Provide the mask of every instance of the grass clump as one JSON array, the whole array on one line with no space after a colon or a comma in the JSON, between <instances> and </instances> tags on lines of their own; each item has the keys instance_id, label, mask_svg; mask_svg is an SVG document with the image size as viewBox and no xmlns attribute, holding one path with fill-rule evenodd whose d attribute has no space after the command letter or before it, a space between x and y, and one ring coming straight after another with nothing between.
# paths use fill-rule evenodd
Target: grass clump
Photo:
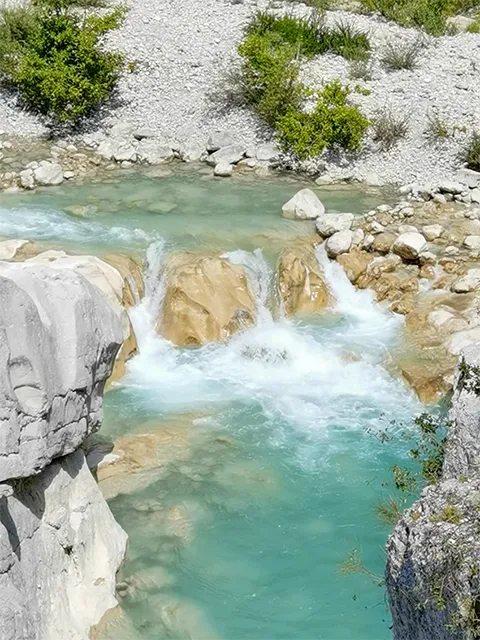
<instances>
[{"instance_id":1,"label":"grass clump","mask_svg":"<svg viewBox=\"0 0 480 640\"><path fill-rule=\"evenodd\" d=\"M450 137L452 131L447 121L437 113L427 114L427 131L426 129L427 138L433 142L434 142Z\"/></svg>"},{"instance_id":2,"label":"grass clump","mask_svg":"<svg viewBox=\"0 0 480 640\"><path fill-rule=\"evenodd\" d=\"M78 14L73 8L78 2L71 0L34 0L31 5L17 9L4 9L0 15L0 76L3 81L18 90L27 104L34 110L59 122L74 121L87 114L97 105L109 97L117 82L124 65L123 57L118 53L105 51L100 47L103 36L110 31L119 27L125 14L123 8L118 8L102 16Z\"/></svg>"},{"instance_id":3,"label":"grass clump","mask_svg":"<svg viewBox=\"0 0 480 640\"><path fill-rule=\"evenodd\" d=\"M362 4L370 10L379 12L387 18L407 27L418 27L423 29L428 33L435 36L444 35L447 31L447 18L472 8L478 5L478 0L361 0Z\"/></svg>"},{"instance_id":4,"label":"grass clump","mask_svg":"<svg viewBox=\"0 0 480 640\"><path fill-rule=\"evenodd\" d=\"M293 109L289 110L277 123L277 130L280 143L284 150L292 152L301 159L305 159L318 155L326 148L330 148L337 145L348 151L359 151L362 138L369 124L368 120L361 113L356 106L348 103L349 87L343 87L337 80L326 85L320 94L317 104L311 113Z\"/></svg>"},{"instance_id":5,"label":"grass clump","mask_svg":"<svg viewBox=\"0 0 480 640\"><path fill-rule=\"evenodd\" d=\"M379 113L373 122L373 137L374 141L378 142L381 150L385 151L390 149L407 135L409 127L409 116L405 115L395 115L390 109L385 109Z\"/></svg>"},{"instance_id":6,"label":"grass clump","mask_svg":"<svg viewBox=\"0 0 480 640\"><path fill-rule=\"evenodd\" d=\"M466 144L459 154L459 160L466 164L467 168L477 171L480 171L480 133L476 132L473 132Z\"/></svg>"},{"instance_id":7,"label":"grass clump","mask_svg":"<svg viewBox=\"0 0 480 640\"><path fill-rule=\"evenodd\" d=\"M459 525L461 521L463 515L461 509L454 505L448 504L439 512L431 517L431 522L434 523L446 522L452 524Z\"/></svg>"},{"instance_id":8,"label":"grass clump","mask_svg":"<svg viewBox=\"0 0 480 640\"><path fill-rule=\"evenodd\" d=\"M266 11L259 11L247 28L247 35L255 34L259 35L276 34L285 44L297 47L299 54L308 57L329 52L335 53L349 59L363 59L369 56L370 44L367 34L358 30L346 23L339 23L329 28L324 24L323 13L314 10L309 17L301 18L290 15L276 16Z\"/></svg>"},{"instance_id":9,"label":"grass clump","mask_svg":"<svg viewBox=\"0 0 480 640\"><path fill-rule=\"evenodd\" d=\"M393 71L398 70L413 70L417 65L422 44L418 39L413 42L389 42L386 47L381 60L384 66L388 69Z\"/></svg>"},{"instance_id":10,"label":"grass clump","mask_svg":"<svg viewBox=\"0 0 480 640\"><path fill-rule=\"evenodd\" d=\"M361 60L353 60L350 65L349 76L351 79L368 81L372 79L372 65L369 59L363 59Z\"/></svg>"}]
</instances>

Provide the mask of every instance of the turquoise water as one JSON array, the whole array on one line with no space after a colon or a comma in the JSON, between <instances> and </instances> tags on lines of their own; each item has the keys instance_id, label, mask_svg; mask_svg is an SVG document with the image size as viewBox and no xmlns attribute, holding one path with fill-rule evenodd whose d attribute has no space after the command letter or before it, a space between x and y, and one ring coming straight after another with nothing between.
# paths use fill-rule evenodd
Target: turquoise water
<instances>
[{"instance_id":1,"label":"turquoise water","mask_svg":"<svg viewBox=\"0 0 480 640\"><path fill-rule=\"evenodd\" d=\"M84 251L128 250L142 256L152 241L151 265L159 264L166 251L183 247L224 251L245 250L231 258L249 265L252 288L258 293L259 324L226 343L193 350L177 349L155 334L148 298L132 314L141 354L130 362L127 377L106 396L102 438L116 443L131 462L127 469L100 481L114 514L130 536L128 555L119 577L120 608L101 631L100 640L386 640L391 637L383 587L364 574L344 575L338 569L354 548L368 571L381 577L385 558L383 549L388 531L374 516L375 504L386 495L381 483L389 479L390 466L405 458L405 446L382 444L376 436L394 420L407 424L420 408L409 390L385 369L393 350L398 347L401 320L376 306L367 292L355 292L336 265L325 264L325 271L338 303L328 315L300 321L273 320L266 303L276 256L292 239L312 233L313 224L284 221L280 216L281 204L299 188L299 182L251 180L216 181L188 172L161 178L126 176L118 182L64 188L0 199L0 236L25 237ZM344 189L318 191L329 210L363 212L382 201L378 194ZM149 273L150 292L162 290L154 268Z\"/></svg>"}]
</instances>

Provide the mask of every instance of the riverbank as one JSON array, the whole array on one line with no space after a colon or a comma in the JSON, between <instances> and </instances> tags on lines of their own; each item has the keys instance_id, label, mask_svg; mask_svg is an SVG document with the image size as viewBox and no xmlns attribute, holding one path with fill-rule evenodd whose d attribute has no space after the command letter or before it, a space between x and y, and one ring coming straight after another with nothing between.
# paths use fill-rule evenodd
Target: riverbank
<instances>
[{"instance_id":1,"label":"riverbank","mask_svg":"<svg viewBox=\"0 0 480 640\"><path fill-rule=\"evenodd\" d=\"M268 7L264 2L231 3L223 0L187 0L159 5L153 0L131 3L124 26L109 35L108 44L123 51L134 64L133 70L123 75L115 99L88 126L88 130L72 142L98 144L111 133L112 126L127 122L136 130L147 128L158 146L179 149L183 145L195 154L206 150L209 136L226 130L234 143L247 150L272 140L272 134L250 109L223 101L225 72L237 65L236 48L241 39L244 27L256 10ZM302 67L302 79L311 89L317 89L326 81L336 78L362 89L351 98L372 119L378 111L386 109L407 120L407 133L390 150L382 151L370 131L359 155L331 154L309 162L298 163L284 157L281 164L335 179L351 179L373 184L427 184L434 187L443 180L453 179L461 165L458 154L471 134L480 124L480 69L476 63L480 45L480 34L468 33L434 38L423 34L418 59L413 69L396 71L386 69L382 59L389 45L408 46L420 38L416 30L403 28L379 17L343 11L328 11L328 23L348 23L369 34L372 52L365 77L353 78L354 66L342 57L330 54L316 56ZM40 120L22 111L13 97L4 94L0 100L0 117L4 133L36 137L48 134ZM274 11L306 15L312 9L301 4L279 3ZM430 122L435 115L446 125L445 135L432 139Z\"/></svg>"}]
</instances>

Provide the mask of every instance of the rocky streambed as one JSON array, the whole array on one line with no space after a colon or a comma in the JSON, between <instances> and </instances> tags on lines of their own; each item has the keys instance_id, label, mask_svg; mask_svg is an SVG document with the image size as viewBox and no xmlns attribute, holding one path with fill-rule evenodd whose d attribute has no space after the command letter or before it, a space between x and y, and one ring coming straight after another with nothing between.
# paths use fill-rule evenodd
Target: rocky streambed
<instances>
[{"instance_id":1,"label":"rocky streambed","mask_svg":"<svg viewBox=\"0 0 480 640\"><path fill-rule=\"evenodd\" d=\"M388 634L388 611L374 606L381 595L375 584L366 588L361 578L340 576L338 568L352 549L361 546L365 562L380 574L384 561L380 550L388 532L369 518L392 465L407 459L406 444L383 445L375 436L394 420L408 428L424 402L435 402L452 389L456 362L461 349L477 341L478 211L458 186L421 196L413 190L403 195L357 190L352 185L318 187L290 178L272 181L238 176L227 182L185 165L172 165L164 175L115 173L98 182L6 193L0 203L0 271L2 287L12 295L10 281L25 290L47 344L59 339L56 369L41 373L44 362L31 343L7 333L6 370L18 360L19 374L6 373L5 387L22 416L19 435L6 443L3 454L17 462L4 476L2 524L9 537L2 590L27 594L20 599L6 598L4 638L61 639L74 629L80 639L114 602L113 580L125 542L88 471L89 466L118 523L130 535L129 549L118 578L115 596L119 604L93 631L97 638L265 637L282 633L304 639L324 633L369 639ZM28 526L60 552L63 575L82 562L85 571L53 587L69 595L57 603L62 615L51 618L40 600L29 616L22 612L37 582L51 585L48 563L39 562L33 583L29 576L30 559L14 558L21 505L40 493L53 476L45 514L39 512ZM76 492L88 485L112 536L101 548L103 563L93 572L88 554L97 532L76 527ZM70 331L69 346L92 364L81 380L74 377L60 346L62 331ZM83 589L82 603L95 596L98 585L106 586L93 612L72 619L68 613ZM63 391L40 396L48 380L55 379L57 368ZM94 305L74 302L73 283L96 300ZM76 406L57 417L57 394L70 400ZM56 308L54 294L36 292L36 288L57 287L64 300ZM101 417L101 392L107 383L103 429L95 436ZM114 325L94 316L104 307ZM17 313L17 307L6 301L4 313ZM33 454L29 435L37 428ZM317 557L317 571L311 572L311 557Z\"/></svg>"}]
</instances>

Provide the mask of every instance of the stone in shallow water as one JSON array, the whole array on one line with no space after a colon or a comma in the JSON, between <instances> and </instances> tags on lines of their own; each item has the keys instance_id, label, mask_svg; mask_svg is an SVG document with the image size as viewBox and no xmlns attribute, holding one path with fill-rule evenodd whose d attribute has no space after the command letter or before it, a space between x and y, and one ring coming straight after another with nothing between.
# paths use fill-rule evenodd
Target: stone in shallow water
<instances>
[{"instance_id":1,"label":"stone in shallow water","mask_svg":"<svg viewBox=\"0 0 480 640\"><path fill-rule=\"evenodd\" d=\"M325 214L318 217L316 221L316 229L320 236L326 238L339 231L351 229L354 219L354 215L350 213L343 213L339 214Z\"/></svg>"},{"instance_id":2,"label":"stone in shallow water","mask_svg":"<svg viewBox=\"0 0 480 640\"><path fill-rule=\"evenodd\" d=\"M306 188L299 191L286 203L282 206L282 214L284 218L302 220L315 219L324 214L325 210L324 206L315 193L310 189Z\"/></svg>"}]
</instances>

